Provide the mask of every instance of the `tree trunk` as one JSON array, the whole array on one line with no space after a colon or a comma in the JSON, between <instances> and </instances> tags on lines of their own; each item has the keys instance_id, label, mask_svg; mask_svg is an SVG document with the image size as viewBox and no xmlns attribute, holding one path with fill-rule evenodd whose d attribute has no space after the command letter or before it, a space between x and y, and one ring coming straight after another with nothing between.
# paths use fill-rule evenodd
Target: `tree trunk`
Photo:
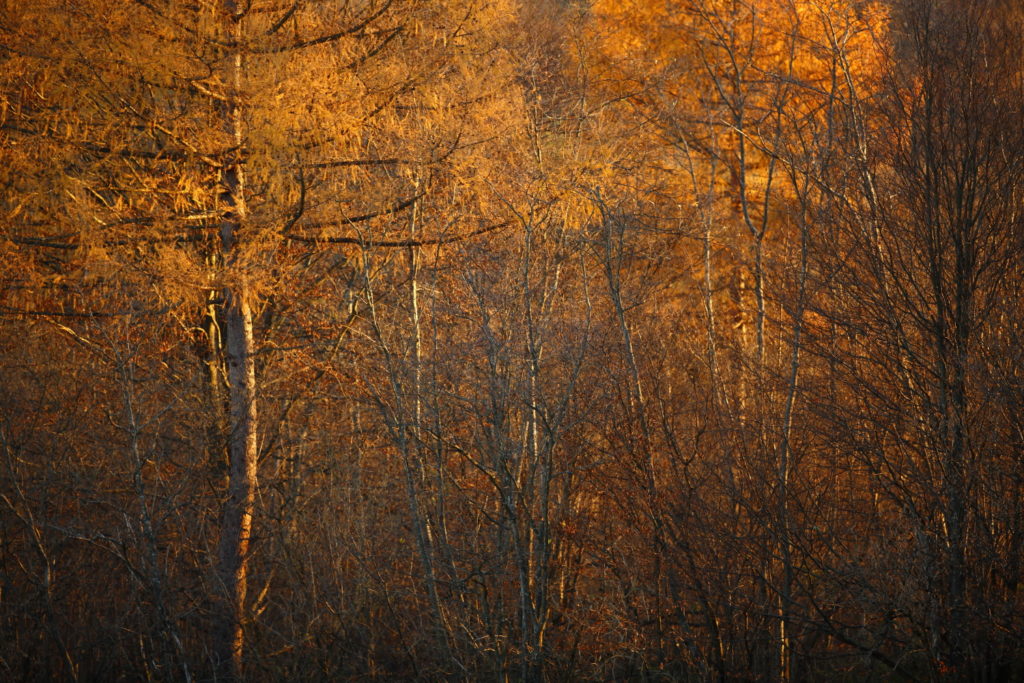
<instances>
[{"instance_id":1,"label":"tree trunk","mask_svg":"<svg viewBox=\"0 0 1024 683\"><path fill-rule=\"evenodd\" d=\"M228 493L224 506L217 555L217 570L221 596L215 616L214 653L217 680L234 681L241 677L244 642L244 622L248 561L257 474L257 409L252 316L248 291L244 284L229 283L224 288L224 330L229 399L228 452L229 458ZM223 216L220 227L221 246L225 264L231 266L237 258L237 246L243 224L247 216L244 163L240 155L244 140L241 92L245 65L242 52L233 47L227 63L226 81L232 85L232 96L222 105L221 114L225 131L234 139L235 147L221 175L221 196ZM225 0L222 7L226 19L225 32L237 46L242 43L242 23L244 15L233 0Z\"/></svg>"},{"instance_id":2,"label":"tree trunk","mask_svg":"<svg viewBox=\"0 0 1024 683\"><path fill-rule=\"evenodd\" d=\"M229 453L230 459L228 494L224 508L217 556L218 572L222 593L215 631L214 653L218 680L237 680L240 674L243 651L243 621L247 582L247 568L257 474L257 409L255 397L255 366L253 356L253 332L251 311L244 296L225 289L226 307L225 318L230 407Z\"/></svg>"}]
</instances>

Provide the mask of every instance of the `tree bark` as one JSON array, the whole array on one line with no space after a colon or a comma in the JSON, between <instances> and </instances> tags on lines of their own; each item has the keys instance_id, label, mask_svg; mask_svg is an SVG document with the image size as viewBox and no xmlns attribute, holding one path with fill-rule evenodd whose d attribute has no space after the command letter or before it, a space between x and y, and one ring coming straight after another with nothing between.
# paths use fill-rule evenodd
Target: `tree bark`
<instances>
[{"instance_id":1,"label":"tree bark","mask_svg":"<svg viewBox=\"0 0 1024 683\"><path fill-rule=\"evenodd\" d=\"M251 311L244 295L225 290L227 305L225 315L226 341L230 403L229 455L230 459L228 494L223 513L220 539L217 556L218 574L222 590L222 603L218 611L214 646L218 680L236 680L240 677L244 642L243 629L248 561L257 474L257 409L255 393L255 365L253 355L253 332Z\"/></svg>"},{"instance_id":2,"label":"tree bark","mask_svg":"<svg viewBox=\"0 0 1024 683\"><path fill-rule=\"evenodd\" d=\"M247 288L244 283L229 282L224 288L224 329L229 401L228 453L229 457L228 486L217 553L217 574L222 593L215 617L214 655L217 679L232 681L241 678L244 649L244 624L249 552L257 475L257 432L258 424L252 316ZM243 55L238 48L232 48L233 52L226 61L225 81L232 85L232 96L222 105L221 114L225 131L233 138L236 147L221 175L221 196L223 216L220 227L221 246L225 264L230 267L237 259L237 246L241 230L248 213L244 167L240 154L244 141L241 93L245 66ZM233 0L225 0L222 7L226 21L225 30L236 46L242 44L244 15Z\"/></svg>"}]
</instances>

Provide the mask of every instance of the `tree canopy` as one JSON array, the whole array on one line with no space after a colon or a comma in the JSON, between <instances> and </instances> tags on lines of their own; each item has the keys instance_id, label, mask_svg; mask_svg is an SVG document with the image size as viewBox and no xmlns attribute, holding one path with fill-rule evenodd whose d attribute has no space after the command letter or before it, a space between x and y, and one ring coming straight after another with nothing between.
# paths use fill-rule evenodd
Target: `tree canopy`
<instances>
[{"instance_id":1,"label":"tree canopy","mask_svg":"<svg viewBox=\"0 0 1024 683\"><path fill-rule=\"evenodd\" d=\"M1021 367L1024 158L1024 13L1009 0L693 0L606 2L431 0L43 0L0 3L0 671L13 680L663 679L668 680L1017 680L1023 676L1024 390Z\"/></svg>"}]
</instances>

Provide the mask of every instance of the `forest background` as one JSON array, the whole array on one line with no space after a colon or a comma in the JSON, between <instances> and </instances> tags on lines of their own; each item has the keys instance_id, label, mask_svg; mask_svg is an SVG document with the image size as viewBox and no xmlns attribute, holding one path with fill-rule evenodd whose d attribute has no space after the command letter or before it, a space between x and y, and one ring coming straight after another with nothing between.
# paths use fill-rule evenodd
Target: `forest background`
<instances>
[{"instance_id":1,"label":"forest background","mask_svg":"<svg viewBox=\"0 0 1024 683\"><path fill-rule=\"evenodd\" d=\"M0 10L0 674L7 680L867 680L1024 680L1024 351L1024 11L1015 0L132 0L3 0Z\"/></svg>"}]
</instances>

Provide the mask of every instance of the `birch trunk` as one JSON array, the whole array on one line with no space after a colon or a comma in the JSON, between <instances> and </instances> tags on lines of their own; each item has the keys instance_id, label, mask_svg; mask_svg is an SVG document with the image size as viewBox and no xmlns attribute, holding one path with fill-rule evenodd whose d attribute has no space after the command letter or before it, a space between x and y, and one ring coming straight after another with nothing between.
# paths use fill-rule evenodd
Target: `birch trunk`
<instances>
[{"instance_id":1,"label":"birch trunk","mask_svg":"<svg viewBox=\"0 0 1024 683\"><path fill-rule=\"evenodd\" d=\"M214 658L218 680L237 680L241 677L244 648L244 622L249 553L257 474L257 434L258 424L252 314L246 284L231 282L224 287L224 329L229 401L228 453L229 457L228 490L222 516L221 532L217 553L217 574L222 594L215 618L214 641ZM243 162L239 156L244 140L241 94L244 66L243 55L237 49L229 56L224 81L231 84L231 97L220 108L224 129L234 140L235 148L222 173L221 194L223 217L220 228L221 245L225 263L230 267L237 259L236 248L247 211ZM223 9L226 23L225 31L235 45L241 45L243 14L233 0L224 0Z\"/></svg>"},{"instance_id":2,"label":"birch trunk","mask_svg":"<svg viewBox=\"0 0 1024 683\"><path fill-rule=\"evenodd\" d=\"M229 467L228 495L224 508L217 558L219 578L223 592L223 601L218 612L214 647L219 679L235 680L240 676L244 642L243 622L247 583L248 553L250 543L255 490L257 481L257 409L255 397L255 371L253 355L253 336L251 311L243 296L225 290L228 305L225 317L228 374L230 398Z\"/></svg>"}]
</instances>

